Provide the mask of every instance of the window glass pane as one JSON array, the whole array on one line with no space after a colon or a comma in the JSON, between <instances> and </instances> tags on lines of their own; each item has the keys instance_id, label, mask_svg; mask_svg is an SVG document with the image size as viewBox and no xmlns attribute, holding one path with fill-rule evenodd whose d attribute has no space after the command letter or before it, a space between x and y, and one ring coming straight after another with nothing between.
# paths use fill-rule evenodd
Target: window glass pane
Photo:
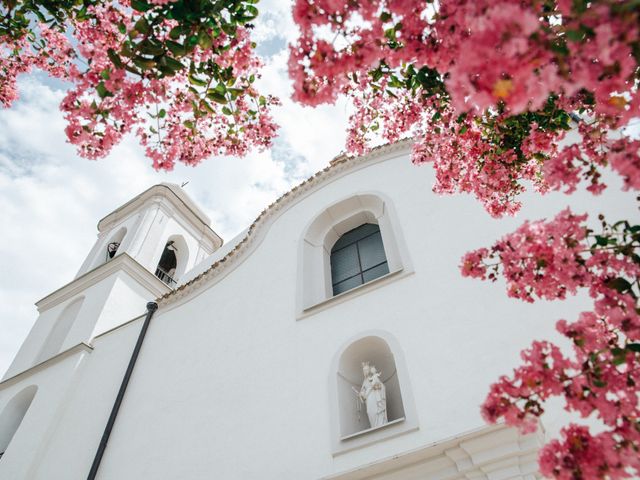
<instances>
[{"instance_id":1,"label":"window glass pane","mask_svg":"<svg viewBox=\"0 0 640 480\"><path fill-rule=\"evenodd\" d=\"M335 284L333 287L333 294L336 295L349 290L362 284L362 280L360 275L356 275L356 276L339 283Z\"/></svg>"},{"instance_id":2,"label":"window glass pane","mask_svg":"<svg viewBox=\"0 0 640 480\"><path fill-rule=\"evenodd\" d=\"M337 283L361 272L358 260L356 245L352 244L331 254L332 285L333 284Z\"/></svg>"},{"instance_id":3,"label":"window glass pane","mask_svg":"<svg viewBox=\"0 0 640 480\"><path fill-rule=\"evenodd\" d=\"M364 271L379 264L386 261L386 257L380 232L378 232L361 240L358 243L361 264Z\"/></svg>"},{"instance_id":4,"label":"window glass pane","mask_svg":"<svg viewBox=\"0 0 640 480\"><path fill-rule=\"evenodd\" d=\"M364 224L346 233L341 237L337 241L332 249L332 252L338 249L355 242L371 234L379 231L379 226L375 224Z\"/></svg>"},{"instance_id":5,"label":"window glass pane","mask_svg":"<svg viewBox=\"0 0 640 480\"><path fill-rule=\"evenodd\" d=\"M388 274L389 272L388 264L386 262L383 264L375 267L367 271L363 272L364 281L365 283L384 275Z\"/></svg>"}]
</instances>

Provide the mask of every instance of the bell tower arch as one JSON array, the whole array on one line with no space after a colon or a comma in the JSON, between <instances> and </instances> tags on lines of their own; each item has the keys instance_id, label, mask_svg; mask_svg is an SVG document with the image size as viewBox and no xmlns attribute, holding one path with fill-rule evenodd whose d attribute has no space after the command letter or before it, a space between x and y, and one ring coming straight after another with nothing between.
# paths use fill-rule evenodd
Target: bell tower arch
<instances>
[{"instance_id":1,"label":"bell tower arch","mask_svg":"<svg viewBox=\"0 0 640 480\"><path fill-rule=\"evenodd\" d=\"M196 264L222 246L222 240L209 226L210 220L178 185L163 183L151 187L98 221L98 233L96 241L73 280L36 303L40 315L4 377L8 378L47 360L82 342L89 343L93 337L118 326L143 313L147 302L165 294L179 285L181 277Z\"/></svg>"}]
</instances>

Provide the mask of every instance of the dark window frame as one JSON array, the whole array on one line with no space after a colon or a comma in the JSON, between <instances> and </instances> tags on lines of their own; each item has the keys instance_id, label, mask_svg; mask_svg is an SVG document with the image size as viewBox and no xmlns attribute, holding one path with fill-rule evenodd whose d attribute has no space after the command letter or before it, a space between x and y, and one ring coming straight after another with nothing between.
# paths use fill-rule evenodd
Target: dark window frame
<instances>
[{"instance_id":1,"label":"dark window frame","mask_svg":"<svg viewBox=\"0 0 640 480\"><path fill-rule=\"evenodd\" d=\"M370 282L389 273L388 260L384 246L379 225L369 223L365 223L342 235L331 250L330 256L332 291L334 296L348 291L352 289ZM355 244L359 272L348 277L343 278L334 283L333 264L333 258L334 254L351 246ZM379 235L384 255L385 260L363 270L362 260L360 250L360 243L374 235ZM374 225L376 229L361 237L357 237L352 241L343 245L336 249L335 247L345 235L367 226L368 225ZM377 276L369 280L365 281L365 273L384 265L387 265L387 272ZM341 292L336 292L336 286L353 279L359 277L360 283Z\"/></svg>"}]
</instances>

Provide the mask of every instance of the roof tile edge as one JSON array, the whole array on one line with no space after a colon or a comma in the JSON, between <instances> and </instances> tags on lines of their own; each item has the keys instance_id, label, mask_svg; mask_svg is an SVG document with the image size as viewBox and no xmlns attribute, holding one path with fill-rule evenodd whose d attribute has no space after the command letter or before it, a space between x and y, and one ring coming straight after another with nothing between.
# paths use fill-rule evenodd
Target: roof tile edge
<instances>
[{"instance_id":1,"label":"roof tile edge","mask_svg":"<svg viewBox=\"0 0 640 480\"><path fill-rule=\"evenodd\" d=\"M266 221L267 217L273 214L282 207L284 201L292 201L304 191L338 173L348 166L355 166L388 153L404 149L412 145L413 139L409 138L375 147L363 155L354 157L341 153L332 159L328 165L282 195L262 211L251 224L242 240L222 258L211 265L208 269L182 285L160 297L156 300L159 306L166 306L178 300L197 288L202 283L211 278L228 266L234 255L239 259L241 251L245 250L252 241L256 233Z\"/></svg>"}]
</instances>

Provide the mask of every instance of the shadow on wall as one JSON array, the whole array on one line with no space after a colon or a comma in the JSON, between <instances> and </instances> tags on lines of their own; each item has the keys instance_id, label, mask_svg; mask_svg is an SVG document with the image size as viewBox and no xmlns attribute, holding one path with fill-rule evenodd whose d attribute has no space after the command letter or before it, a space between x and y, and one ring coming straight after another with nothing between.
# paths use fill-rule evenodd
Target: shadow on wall
<instances>
[{"instance_id":1,"label":"shadow on wall","mask_svg":"<svg viewBox=\"0 0 640 480\"><path fill-rule=\"evenodd\" d=\"M37 391L37 387L33 385L24 389L14 396L8 403L0 416L0 457L5 453L24 418L34 398Z\"/></svg>"},{"instance_id":2,"label":"shadow on wall","mask_svg":"<svg viewBox=\"0 0 640 480\"><path fill-rule=\"evenodd\" d=\"M37 364L46 360L59 353L68 334L74 324L84 301L84 296L76 299L69 304L65 308L56 320L44 342L42 347L34 363Z\"/></svg>"}]
</instances>

